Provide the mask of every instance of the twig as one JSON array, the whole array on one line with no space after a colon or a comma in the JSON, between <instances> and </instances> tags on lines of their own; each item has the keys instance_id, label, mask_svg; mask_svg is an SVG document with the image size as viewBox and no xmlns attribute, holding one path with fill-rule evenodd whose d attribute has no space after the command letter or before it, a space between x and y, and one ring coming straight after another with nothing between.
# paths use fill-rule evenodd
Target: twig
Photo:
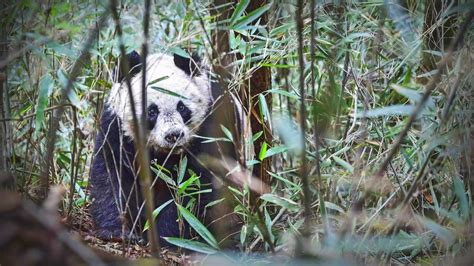
<instances>
[{"instance_id":1,"label":"twig","mask_svg":"<svg viewBox=\"0 0 474 266\"><path fill-rule=\"evenodd\" d=\"M315 156L316 172L318 184L318 188L317 188L320 205L320 211L323 219L325 222L326 215L325 202L323 194L323 184L321 175L320 160L321 160L319 152L320 148L319 141L320 139L319 134L324 131L318 128L318 120L317 116L313 116L314 118L314 134ZM311 0L310 5L311 28L310 31L310 59L311 81L311 85L313 97L316 99L316 91L315 93L316 81L314 75L314 64L316 56L315 51L316 44L315 27L315 16L316 2L315 0Z\"/></svg>"},{"instance_id":2,"label":"twig","mask_svg":"<svg viewBox=\"0 0 474 266\"><path fill-rule=\"evenodd\" d=\"M139 173L145 205L146 216L148 221L153 224L153 217L152 213L154 208L153 191L149 189L151 185L151 178L149 154L145 142L144 123L138 123L136 108L132 90L130 73L129 72L129 64L122 38L123 33L122 32L119 15L116 8L117 4L117 0L110 0L110 8L119 40L119 47L122 58L120 65L122 73L125 73L125 80L128 91L133 124L139 126L134 126L135 143L135 147L137 151L139 166ZM156 226L151 226L148 231L151 253L159 259L159 244L157 240ZM146 69L142 68L144 74Z\"/></svg>"},{"instance_id":3,"label":"twig","mask_svg":"<svg viewBox=\"0 0 474 266\"><path fill-rule=\"evenodd\" d=\"M36 113L32 113L24 116L20 116L17 118L11 118L0 119L0 122L7 121L20 121L28 119L36 116ZM74 107L73 105L68 103L64 103L64 104L57 105L49 107L44 109L44 112L46 112L61 108L66 107Z\"/></svg>"},{"instance_id":4,"label":"twig","mask_svg":"<svg viewBox=\"0 0 474 266\"><path fill-rule=\"evenodd\" d=\"M72 208L74 192L76 181L76 177L75 172L77 172L77 170L78 166L74 165L80 160L76 161L75 160L77 148L77 130L78 132L77 125L77 115L76 108L74 107L72 108L73 112L73 138L72 143L73 149L72 149L70 165L70 187L68 209L67 215L67 219L69 220L71 216L70 216Z\"/></svg>"},{"instance_id":5,"label":"twig","mask_svg":"<svg viewBox=\"0 0 474 266\"><path fill-rule=\"evenodd\" d=\"M438 64L436 72L431 80L426 87L425 92L422 96L415 109L409 118L404 128L397 137L388 153L388 155L382 163L379 169L375 174L375 178L382 178L388 166L398 150L404 139L418 115L422 110L425 104L434 90L437 86L443 73L451 59L454 50L461 45L465 34L474 17L474 10L471 10L468 14L465 21L460 28L452 44L444 56ZM353 208L360 209L368 194L364 193L353 205Z\"/></svg>"},{"instance_id":6,"label":"twig","mask_svg":"<svg viewBox=\"0 0 474 266\"><path fill-rule=\"evenodd\" d=\"M147 81L146 82L148 47L151 0L144 0L145 13L143 23L143 27L144 39L142 47L142 96L142 112L140 130L142 132L143 138L139 139L141 148L140 146L139 152L143 155L140 159L141 166L140 179L141 189L145 199L148 203L146 206L146 216L149 224L152 225L149 231L149 235L151 250L152 254L159 259L159 252L160 248L158 239L159 233L158 227L154 225L153 221L154 197L154 190L149 188L152 188L151 181L151 176L149 164L149 152L145 145L146 139L148 139L146 130L145 129L145 125L147 125Z\"/></svg>"},{"instance_id":7,"label":"twig","mask_svg":"<svg viewBox=\"0 0 474 266\"><path fill-rule=\"evenodd\" d=\"M300 109L301 151L302 149L301 155L300 178L302 179L304 212L305 216L303 237L306 237L309 233L310 229L311 207L311 201L310 196L309 183L307 173L306 145L305 141L306 123L306 109L304 101L305 97L304 68L305 70L303 47L303 22L302 15L304 8L304 0L298 0L297 8L295 18L297 27L298 39L298 51L299 73L300 102Z\"/></svg>"}]
</instances>

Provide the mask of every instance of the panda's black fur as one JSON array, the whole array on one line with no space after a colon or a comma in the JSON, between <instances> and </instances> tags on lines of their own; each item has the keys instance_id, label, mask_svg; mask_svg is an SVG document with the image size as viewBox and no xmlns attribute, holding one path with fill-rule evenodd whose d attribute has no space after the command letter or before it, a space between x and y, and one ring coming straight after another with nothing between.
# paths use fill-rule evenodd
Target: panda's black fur
<instances>
[{"instance_id":1,"label":"panda's black fur","mask_svg":"<svg viewBox=\"0 0 474 266\"><path fill-rule=\"evenodd\" d=\"M90 209L95 226L97 236L103 239L121 240L124 224L125 238L136 238L140 236L144 221L144 210L139 211L143 201L138 180L136 156L133 137L126 133L123 123L130 123L117 113L117 108L113 108L114 101L107 101L104 105L94 149L94 156L90 177L90 187L92 202ZM188 169L192 169L200 177L201 189L213 188L212 173L199 163L196 156L203 153L216 155L217 148L215 143L202 144L200 139L193 138L188 144L186 151L176 154L171 153L150 147L150 158L172 172L172 176L177 177L176 170L182 155L187 155L188 163ZM166 245L167 243L163 241L163 237L190 237L191 228L186 224L180 228L177 221L177 206L172 203L160 212L156 221L161 243ZM174 54L173 61L175 66L191 77L198 75L209 75L198 67L199 61L198 57L186 58ZM212 100L202 108L207 108L205 117L196 134L202 136L210 135L218 126L213 115L209 115L213 102ZM155 207L159 206L173 197L164 181L158 178L153 188L155 193ZM214 188L212 193L201 194L199 198L197 215L204 223L204 206L215 199ZM135 52L129 54L130 67L132 76L139 73L140 67L139 55ZM220 94L215 86L208 86L212 93L208 95L212 98ZM124 78L119 72L113 73L119 80ZM130 206L126 211L123 206ZM137 225L132 224L136 220L138 221ZM152 125L151 128L156 127L161 125Z\"/></svg>"}]
</instances>

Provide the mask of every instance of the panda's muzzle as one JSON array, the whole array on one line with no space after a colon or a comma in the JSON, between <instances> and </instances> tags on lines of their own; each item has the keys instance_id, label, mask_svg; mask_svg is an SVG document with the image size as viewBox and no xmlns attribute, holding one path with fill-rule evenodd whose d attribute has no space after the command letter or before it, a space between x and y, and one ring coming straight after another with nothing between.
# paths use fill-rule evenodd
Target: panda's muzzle
<instances>
[{"instance_id":1,"label":"panda's muzzle","mask_svg":"<svg viewBox=\"0 0 474 266\"><path fill-rule=\"evenodd\" d=\"M179 131L170 131L172 132L168 132L165 136L165 139L168 143L173 144L177 142L177 141L183 137L184 133L185 132Z\"/></svg>"}]
</instances>

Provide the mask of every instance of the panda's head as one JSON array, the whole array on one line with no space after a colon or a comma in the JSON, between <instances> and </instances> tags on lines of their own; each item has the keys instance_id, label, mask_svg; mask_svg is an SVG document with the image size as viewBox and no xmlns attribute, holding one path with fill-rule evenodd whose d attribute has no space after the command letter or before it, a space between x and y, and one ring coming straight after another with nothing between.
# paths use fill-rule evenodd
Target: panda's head
<instances>
[{"instance_id":1,"label":"panda's head","mask_svg":"<svg viewBox=\"0 0 474 266\"><path fill-rule=\"evenodd\" d=\"M201 69L201 65L197 57L188 58L177 55L154 54L147 57L147 101L146 105L147 113L147 123L146 127L149 131L147 145L157 152L167 152L171 151L175 153L181 152L190 142L209 112L212 101L210 82L208 75ZM107 103L111 109L121 120L124 134L133 139L134 135L134 126L127 84L119 72L115 78L118 82L114 83ZM142 79L140 57L135 51L128 55L130 69L132 93L136 108L137 118L141 118L142 94Z\"/></svg>"}]
</instances>

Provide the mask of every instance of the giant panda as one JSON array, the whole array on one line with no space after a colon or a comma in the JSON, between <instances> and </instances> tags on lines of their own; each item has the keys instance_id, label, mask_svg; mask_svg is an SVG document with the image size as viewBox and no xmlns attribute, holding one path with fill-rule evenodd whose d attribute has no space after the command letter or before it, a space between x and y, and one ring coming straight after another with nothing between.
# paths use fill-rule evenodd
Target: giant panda
<instances>
[{"instance_id":1,"label":"giant panda","mask_svg":"<svg viewBox=\"0 0 474 266\"><path fill-rule=\"evenodd\" d=\"M210 78L209 72L196 55L189 58L175 54L171 55L158 53L147 56L147 70L141 69L140 54L133 52L128 55L130 71L129 75L138 119L141 115L142 71L147 71L147 83L154 83L147 87L147 101L146 105L148 138L146 142L150 152L150 159L171 172L170 176L176 178L177 174L177 166L184 155L188 161L187 166L198 175L201 189L211 188L213 192L200 194L197 204L197 217L204 220L205 206L216 198L212 174L199 160L198 155L204 153L215 154L220 148L211 143L204 144L197 136L204 136L218 128L213 110L219 93ZM92 201L90 210L95 226L96 235L102 239L119 240L123 237L133 240L140 240L141 231L145 218L141 190L138 176L134 138L134 127L129 94L123 74L117 71L114 84L104 105L94 149L94 157L90 173L90 190ZM167 245L162 237L191 237L191 228L185 223L177 224L178 215L176 203L167 205L159 214L156 223L161 243ZM152 175L155 198L155 208L173 198L173 194L164 181Z\"/></svg>"}]
</instances>

